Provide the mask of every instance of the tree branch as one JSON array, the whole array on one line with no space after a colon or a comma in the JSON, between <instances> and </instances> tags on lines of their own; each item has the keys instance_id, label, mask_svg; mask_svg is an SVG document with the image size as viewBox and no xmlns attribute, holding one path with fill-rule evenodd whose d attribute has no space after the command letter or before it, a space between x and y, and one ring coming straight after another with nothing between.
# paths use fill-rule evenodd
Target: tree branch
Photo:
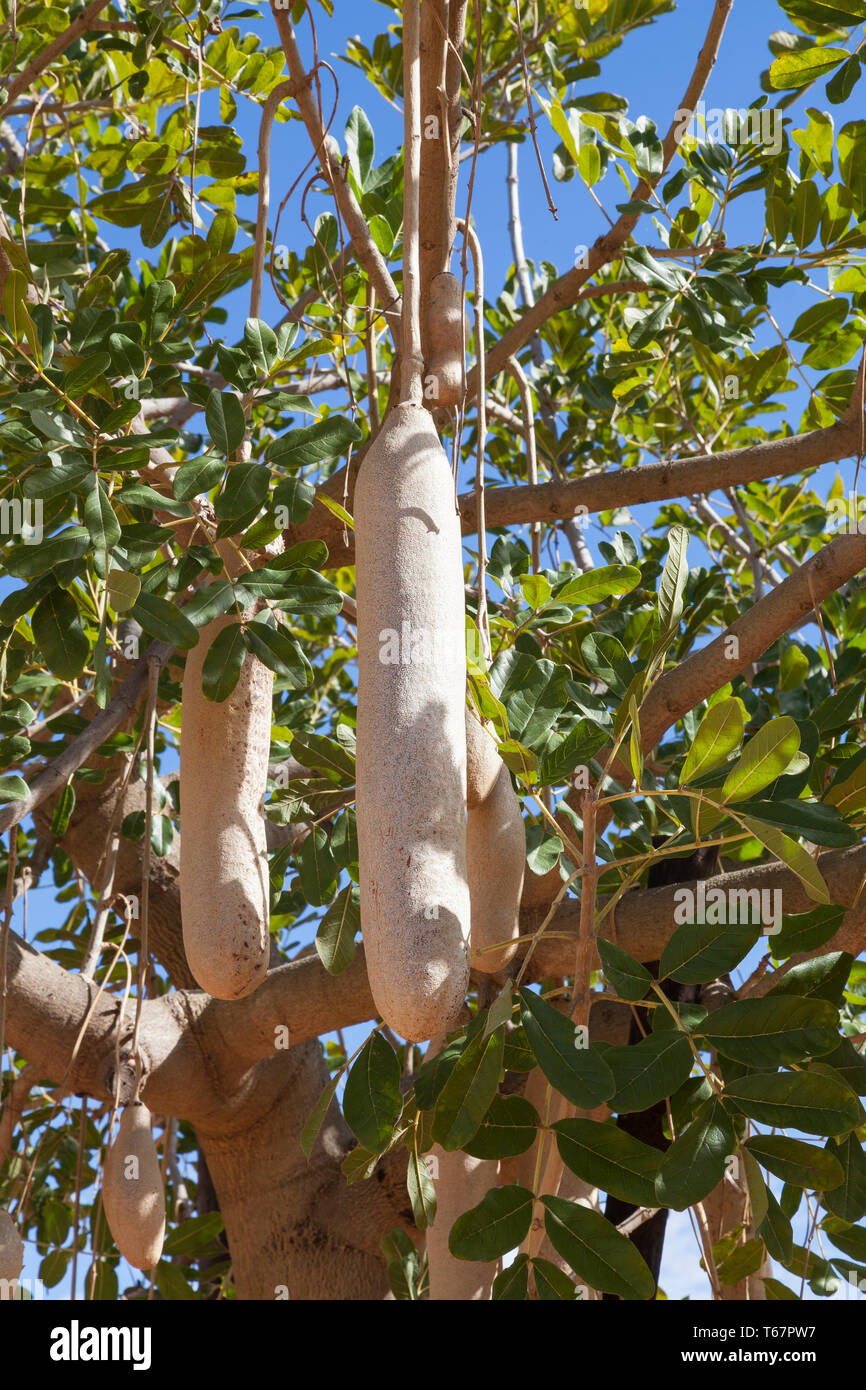
<instances>
[{"instance_id":1,"label":"tree branch","mask_svg":"<svg viewBox=\"0 0 866 1390\"><path fill-rule=\"evenodd\" d=\"M44 49L31 60L22 72L11 80L5 90L5 108L9 108L23 93L27 91L36 79L81 36L87 31L93 18L108 6L109 0L93 0L76 19Z\"/></svg>"},{"instance_id":2,"label":"tree branch","mask_svg":"<svg viewBox=\"0 0 866 1390\"><path fill-rule=\"evenodd\" d=\"M589 250L585 264L573 268L560 277L532 307L488 350L486 372L488 380L504 368L509 357L516 354L550 317L577 301L583 287L601 267L615 259L640 219L640 212L621 214L615 225L599 238ZM657 176L639 181L631 200L646 200L667 170L702 94L717 57L727 19L734 0L716 0L704 42L685 93L663 142L662 168ZM468 377L467 401L477 392L477 374L474 370Z\"/></svg>"},{"instance_id":3,"label":"tree branch","mask_svg":"<svg viewBox=\"0 0 866 1390\"><path fill-rule=\"evenodd\" d=\"M668 500L811 469L858 453L862 420L847 413L833 425L801 435L783 437L740 448L604 472L572 480L546 483L534 487L523 485L486 489L486 523L490 527L546 522L644 503ZM349 563L354 545L350 536L348 547L342 543L342 524L325 507L315 507L306 524L291 531L291 541L320 537L327 543L333 559ZM463 534L475 532L476 504L474 491L458 498ZM344 473L342 469L323 486L331 495L342 497Z\"/></svg>"},{"instance_id":4,"label":"tree branch","mask_svg":"<svg viewBox=\"0 0 866 1390\"><path fill-rule=\"evenodd\" d=\"M399 347L401 310L400 297L384 259L378 249L348 181L347 171L333 164L332 153L337 143L325 132L311 85L312 79L305 71L289 14L276 6L276 0L271 0L273 14L291 77L295 84L297 104L322 169L325 180L331 188L338 208L354 246L357 258L369 276L390 328L394 344Z\"/></svg>"},{"instance_id":5,"label":"tree branch","mask_svg":"<svg viewBox=\"0 0 866 1390\"><path fill-rule=\"evenodd\" d=\"M435 116L439 126L439 139L425 138L421 142L419 268L421 299L420 309L422 340L425 360L428 356L426 323L431 279L437 274L448 270L455 233L454 217L459 167L458 158L462 120L460 55L463 46L467 0L425 0L421 12L420 52L421 56L421 126Z\"/></svg>"},{"instance_id":6,"label":"tree branch","mask_svg":"<svg viewBox=\"0 0 866 1390\"><path fill-rule=\"evenodd\" d=\"M149 661L156 661L161 669L174 650L169 644L154 642L125 679L110 702L33 783L24 799L12 802L0 808L0 834L20 822L51 795L60 791L75 771L79 769L103 742L107 740L136 709L147 683Z\"/></svg>"}]
</instances>

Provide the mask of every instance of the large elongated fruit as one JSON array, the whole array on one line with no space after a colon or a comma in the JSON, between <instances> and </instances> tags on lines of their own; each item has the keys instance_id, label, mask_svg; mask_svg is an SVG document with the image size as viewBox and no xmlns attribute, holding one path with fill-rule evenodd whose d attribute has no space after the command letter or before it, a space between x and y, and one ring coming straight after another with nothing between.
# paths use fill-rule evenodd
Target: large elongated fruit
<instances>
[{"instance_id":1,"label":"large elongated fruit","mask_svg":"<svg viewBox=\"0 0 866 1390\"><path fill-rule=\"evenodd\" d=\"M5 1209L0 1208L0 1280L11 1282L19 1278L23 1265L24 1251L23 1242L13 1218Z\"/></svg>"},{"instance_id":2,"label":"large elongated fruit","mask_svg":"<svg viewBox=\"0 0 866 1390\"><path fill-rule=\"evenodd\" d=\"M434 1301L489 1301L497 1269L497 1262L478 1262L459 1259L451 1254L448 1243L451 1230L456 1220L467 1211L481 1203L489 1191L497 1185L499 1164L495 1161L476 1158L459 1150L448 1153L435 1144L431 1152L436 1161L432 1177L437 1203L435 1220L427 1232L426 1242L429 1280L429 1300Z\"/></svg>"},{"instance_id":3,"label":"large elongated fruit","mask_svg":"<svg viewBox=\"0 0 866 1390\"><path fill-rule=\"evenodd\" d=\"M467 840L467 870L470 889L472 966L483 973L497 973L514 956L520 931L519 918L526 855L525 834L519 798L514 790L508 770L499 757L495 743L477 719L466 710L468 807ZM496 950L489 949L500 943L509 943Z\"/></svg>"},{"instance_id":4,"label":"large elongated fruit","mask_svg":"<svg viewBox=\"0 0 866 1390\"><path fill-rule=\"evenodd\" d=\"M116 1138L107 1154L103 1170L102 1195L106 1218L113 1238L121 1254L136 1268L146 1270L153 1268L161 1258L165 1229L165 1195L156 1149L152 1136L150 1112L141 1102L124 1108Z\"/></svg>"},{"instance_id":5,"label":"large elongated fruit","mask_svg":"<svg viewBox=\"0 0 866 1390\"><path fill-rule=\"evenodd\" d=\"M431 280L427 324L429 351L425 380L425 398L431 406L457 406L465 395L465 352L464 343L468 336L464 318L464 301L461 281L449 272L441 272Z\"/></svg>"},{"instance_id":6,"label":"large elongated fruit","mask_svg":"<svg viewBox=\"0 0 866 1390\"><path fill-rule=\"evenodd\" d=\"M357 811L362 919L368 975L376 1006L387 1023L406 1039L419 1042L454 1026L465 996L469 972L469 890L466 871L465 617L461 539L450 466L427 410L408 403L395 407L364 459L355 494L358 636Z\"/></svg>"},{"instance_id":7,"label":"large elongated fruit","mask_svg":"<svg viewBox=\"0 0 866 1390\"><path fill-rule=\"evenodd\" d=\"M246 653L236 687L222 703L208 700L202 691L202 667L215 636L236 617L232 615L219 617L201 629L198 644L188 653L183 681L180 753L180 793L182 824L180 863L181 905L184 946L192 974L201 988L219 999L237 999L254 991L266 976L269 957L269 895L264 810L270 740L273 675L252 653ZM231 574L238 560L225 556Z\"/></svg>"}]
</instances>

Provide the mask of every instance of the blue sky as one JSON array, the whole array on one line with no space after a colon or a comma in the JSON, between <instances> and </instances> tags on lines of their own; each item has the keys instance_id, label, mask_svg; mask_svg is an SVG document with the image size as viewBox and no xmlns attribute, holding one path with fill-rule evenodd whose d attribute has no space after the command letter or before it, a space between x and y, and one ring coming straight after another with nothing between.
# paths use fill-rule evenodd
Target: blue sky
<instances>
[{"instance_id":1,"label":"blue sky","mask_svg":"<svg viewBox=\"0 0 866 1390\"><path fill-rule=\"evenodd\" d=\"M602 77L589 83L591 90L610 90L629 97L629 116L650 115L663 132L680 101L703 37L711 7L708 0L682 0L677 10L631 36L621 48L605 60ZM340 78L339 112L332 130L341 141L346 117L356 103L365 108L376 130L376 163L398 149L402 141L402 117L339 56L348 36L356 34L369 44L377 31L398 18L389 7L363 0L348 4L338 2L331 18L314 4L320 56L329 60ZM530 259L549 259L561 270L572 264L575 245L592 242L605 225L599 212L578 181L550 185L559 210L556 221L548 211L539 172L528 142L520 150L521 204L526 251ZM736 0L721 53L705 92L706 107L746 107L759 93L759 74L771 59L765 40L774 29L790 27L774 0ZM481 156L471 208L485 252L485 274L488 298L495 298L513 259L507 232L506 155L503 147ZM708 1281L698 1268L698 1253L686 1215L671 1214L661 1283L670 1298L706 1298ZM272 183L274 207L311 153L301 124L275 126L272 150ZM30 934L61 922L66 910L54 905L52 888L45 886L30 899ZM758 235L746 197L734 206L728 226L728 240ZM249 102L239 103L237 126L254 167L257 125ZM789 325L811 296L809 291L787 290L778 300L783 327ZM307 241L299 220L299 200L297 194L282 216L279 240L291 243L296 235ZM229 342L241 331L249 290L241 289L230 299L231 317L225 332ZM610 212L624 194L618 176L611 172L596 190ZM549 173L553 147L559 142L539 116L540 144ZM266 278L262 317L274 322L282 311ZM103 224L100 231L112 245L137 245L129 232ZM275 42L274 24L268 11L261 21L247 20L268 44ZM856 92L846 108L834 108L835 124L859 115ZM802 390L787 398L795 428L806 397ZM803 104L827 107L820 85L793 109L796 116ZM635 516L644 525L651 525L656 508L635 508ZM354 1048L368 1030L361 1028L346 1031L348 1047ZM639 238L652 244L658 240L648 222L637 229ZM303 52L310 57L309 27L298 26ZM254 200L244 200L238 211L254 219ZM35 1274L38 1262L30 1249L24 1273ZM330 209L330 199L312 200L311 211ZM854 477L852 460L841 467L847 484ZM457 204L461 212L465 198L465 176ZM829 466L822 481L829 485L834 470ZM0 578L0 595L10 585ZM595 550L593 529L589 530L590 545ZM205 109L202 120L216 118Z\"/></svg>"}]
</instances>

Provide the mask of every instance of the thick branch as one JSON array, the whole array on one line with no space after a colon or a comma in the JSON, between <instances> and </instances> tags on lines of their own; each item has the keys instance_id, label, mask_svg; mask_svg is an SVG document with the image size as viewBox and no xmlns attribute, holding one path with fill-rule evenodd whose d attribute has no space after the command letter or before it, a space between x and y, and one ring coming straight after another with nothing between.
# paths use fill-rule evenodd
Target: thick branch
<instances>
[{"instance_id":1,"label":"thick branch","mask_svg":"<svg viewBox=\"0 0 866 1390\"><path fill-rule=\"evenodd\" d=\"M703 454L600 473L569 481L555 481L536 486L520 485L486 489L485 498L487 527L547 522L618 508L711 492L717 489L805 471L859 452L862 422L859 416L847 415L833 425L801 435L791 436L712 454ZM341 523L325 507L316 506L305 524L290 531L291 541L316 538L325 540L334 563L351 563L353 541L343 545ZM476 501L474 491L458 498L463 534L473 533L476 525ZM335 497L343 497L344 470L332 476L321 490ZM351 511L353 486L348 493Z\"/></svg>"}]
</instances>

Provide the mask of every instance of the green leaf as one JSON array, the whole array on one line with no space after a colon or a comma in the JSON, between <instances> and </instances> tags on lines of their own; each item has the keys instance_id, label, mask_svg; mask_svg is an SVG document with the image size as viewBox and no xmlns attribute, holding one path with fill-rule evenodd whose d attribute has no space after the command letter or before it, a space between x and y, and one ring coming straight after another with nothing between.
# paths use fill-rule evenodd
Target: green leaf
<instances>
[{"instance_id":1,"label":"green leaf","mask_svg":"<svg viewBox=\"0 0 866 1390\"><path fill-rule=\"evenodd\" d=\"M742 821L751 834L769 849L775 856L788 865L802 882L808 896L814 901L825 903L831 902L829 890L813 859L802 846L781 831L772 826L756 821L751 816L742 815Z\"/></svg>"},{"instance_id":2,"label":"green leaf","mask_svg":"<svg viewBox=\"0 0 866 1390\"><path fill-rule=\"evenodd\" d=\"M329 1108L334 1098L338 1085L342 1078L342 1071L338 1071L326 1086L316 1102L306 1122L301 1134L301 1143L304 1154L309 1159L315 1142Z\"/></svg>"},{"instance_id":3,"label":"green leaf","mask_svg":"<svg viewBox=\"0 0 866 1390\"><path fill-rule=\"evenodd\" d=\"M721 765L741 743L744 729L744 707L739 699L731 697L721 700L706 711L685 760L679 779L679 785L683 786Z\"/></svg>"},{"instance_id":4,"label":"green leaf","mask_svg":"<svg viewBox=\"0 0 866 1390\"><path fill-rule=\"evenodd\" d=\"M163 1254L168 1257L194 1257L206 1254L224 1229L224 1220L220 1212L209 1212L187 1219L167 1233L163 1248Z\"/></svg>"},{"instance_id":5,"label":"green leaf","mask_svg":"<svg viewBox=\"0 0 866 1390\"><path fill-rule=\"evenodd\" d=\"M613 634L601 633L590 633L581 644L581 654L589 669L590 673L612 688L615 694L622 696L630 686L633 678L632 668L625 650L620 642Z\"/></svg>"},{"instance_id":6,"label":"green leaf","mask_svg":"<svg viewBox=\"0 0 866 1390\"><path fill-rule=\"evenodd\" d=\"M255 462L238 462L229 467L222 492L217 497L214 503L215 514L224 522L238 522L258 513L267 498L270 484L270 471L265 467Z\"/></svg>"},{"instance_id":7,"label":"green leaf","mask_svg":"<svg viewBox=\"0 0 866 1390\"><path fill-rule=\"evenodd\" d=\"M766 1068L830 1052L838 1044L838 1011L828 1001L768 996L761 998L735 1001L710 1014L695 1030L711 1047L726 1057L743 1065Z\"/></svg>"},{"instance_id":8,"label":"green leaf","mask_svg":"<svg viewBox=\"0 0 866 1390\"><path fill-rule=\"evenodd\" d=\"M102 377L111 366L111 355L106 352L99 352L90 356L66 373L64 384L65 393L70 399L80 400L94 383Z\"/></svg>"},{"instance_id":9,"label":"green leaf","mask_svg":"<svg viewBox=\"0 0 866 1390\"><path fill-rule=\"evenodd\" d=\"M210 645L202 667L202 687L206 698L214 702L223 702L236 687L246 654L241 625L235 621L221 629Z\"/></svg>"},{"instance_id":10,"label":"green leaf","mask_svg":"<svg viewBox=\"0 0 866 1390\"><path fill-rule=\"evenodd\" d=\"M340 893L323 918L318 928L315 940L316 950L323 964L330 974L337 975L346 969L355 955L355 936L361 925L360 912L360 893L356 885L350 883Z\"/></svg>"},{"instance_id":11,"label":"green leaf","mask_svg":"<svg viewBox=\"0 0 866 1390\"><path fill-rule=\"evenodd\" d=\"M243 442L246 425L242 406L237 396L230 392L221 392L216 389L211 389L205 408L205 419L209 433L217 449L227 457L231 456Z\"/></svg>"},{"instance_id":12,"label":"green leaf","mask_svg":"<svg viewBox=\"0 0 866 1390\"><path fill-rule=\"evenodd\" d=\"M29 789L27 784L20 776L12 774L2 774L0 778L0 803L4 804L16 800L26 800L29 795Z\"/></svg>"},{"instance_id":13,"label":"green leaf","mask_svg":"<svg viewBox=\"0 0 866 1390\"><path fill-rule=\"evenodd\" d=\"M861 55L856 51L846 62L841 65L828 82L825 90L828 100L834 104L841 104L847 100L857 83L862 73Z\"/></svg>"},{"instance_id":14,"label":"green leaf","mask_svg":"<svg viewBox=\"0 0 866 1390\"><path fill-rule=\"evenodd\" d=\"M749 818L804 837L817 844L834 848L843 848L858 843L857 833L843 821L835 808L818 801L790 800L748 802Z\"/></svg>"},{"instance_id":15,"label":"green leaf","mask_svg":"<svg viewBox=\"0 0 866 1390\"><path fill-rule=\"evenodd\" d=\"M67 561L78 560L87 552L91 544L89 533L84 527L70 527L36 546L24 545L16 546L7 556L5 567L7 573L25 579L29 579Z\"/></svg>"},{"instance_id":16,"label":"green leaf","mask_svg":"<svg viewBox=\"0 0 866 1390\"><path fill-rule=\"evenodd\" d=\"M793 1252L793 1233L790 1219L786 1215L771 1190L766 1189L767 1211L762 1222L758 1225L758 1233L764 1241L770 1256L781 1263L788 1264L791 1260Z\"/></svg>"},{"instance_id":17,"label":"green leaf","mask_svg":"<svg viewBox=\"0 0 866 1390\"><path fill-rule=\"evenodd\" d=\"M484 1117L482 1124L473 1137L462 1146L464 1151L474 1157L485 1159L501 1159L516 1156L529 1149L537 1137L539 1118L533 1105L523 1097L516 1095L495 1095Z\"/></svg>"},{"instance_id":18,"label":"green leaf","mask_svg":"<svg viewBox=\"0 0 866 1390\"><path fill-rule=\"evenodd\" d=\"M724 1178L727 1158L733 1153L735 1142L733 1126L719 1099L714 1097L700 1105L692 1122L677 1138L664 1155L655 1181L656 1203L681 1211L704 1199Z\"/></svg>"},{"instance_id":19,"label":"green leaf","mask_svg":"<svg viewBox=\"0 0 866 1390\"><path fill-rule=\"evenodd\" d=\"M489 1262L499 1258L521 1244L530 1229L533 1205L533 1194L525 1188L514 1185L493 1189L486 1194L482 1202L458 1218L452 1227L449 1239L449 1250L455 1258L478 1262Z\"/></svg>"},{"instance_id":20,"label":"green leaf","mask_svg":"<svg viewBox=\"0 0 866 1390\"><path fill-rule=\"evenodd\" d=\"M211 491L221 480L225 471L225 461L210 455L205 455L200 458L189 460L179 467L173 479L173 494L178 501L185 501L191 498Z\"/></svg>"},{"instance_id":21,"label":"green leaf","mask_svg":"<svg viewBox=\"0 0 866 1390\"><path fill-rule=\"evenodd\" d=\"M739 760L726 777L722 790L722 800L738 802L753 797L783 774L800 747L800 731L794 720L787 715L767 722L747 743Z\"/></svg>"},{"instance_id":22,"label":"green leaf","mask_svg":"<svg viewBox=\"0 0 866 1390\"><path fill-rule=\"evenodd\" d=\"M850 1134L841 1139L829 1138L825 1151L837 1160L843 1172L843 1182L824 1194L823 1201L828 1210L841 1219L852 1222L861 1220L866 1214L866 1157L856 1136Z\"/></svg>"},{"instance_id":23,"label":"green leaf","mask_svg":"<svg viewBox=\"0 0 866 1390\"><path fill-rule=\"evenodd\" d=\"M298 478L288 478L278 485L273 496L274 507L285 508L287 514L286 525L300 525L309 515L315 496L315 488L309 483Z\"/></svg>"},{"instance_id":24,"label":"green leaf","mask_svg":"<svg viewBox=\"0 0 866 1390\"><path fill-rule=\"evenodd\" d=\"M783 1181L809 1190L826 1191L838 1187L843 1181L844 1174L838 1159L829 1151L788 1136L756 1134L750 1137L745 1148L770 1172Z\"/></svg>"},{"instance_id":25,"label":"green leaf","mask_svg":"<svg viewBox=\"0 0 866 1390\"><path fill-rule=\"evenodd\" d=\"M157 639L168 643L182 650L187 650L195 646L198 640L198 632L196 628L172 602L142 590L131 610L131 616L137 620L143 629Z\"/></svg>"},{"instance_id":26,"label":"green leaf","mask_svg":"<svg viewBox=\"0 0 866 1390\"><path fill-rule=\"evenodd\" d=\"M843 991L846 985L853 957L844 952L832 952L822 956L809 959L788 970L786 974L772 986L769 992L770 996L791 995L826 999L833 1003L840 1004Z\"/></svg>"},{"instance_id":27,"label":"green leaf","mask_svg":"<svg viewBox=\"0 0 866 1390\"><path fill-rule=\"evenodd\" d=\"M615 564L596 568L568 581L555 595L555 601L573 606L590 606L631 591L641 582L641 571L635 566Z\"/></svg>"},{"instance_id":28,"label":"green leaf","mask_svg":"<svg viewBox=\"0 0 866 1390\"><path fill-rule=\"evenodd\" d=\"M668 534L668 554L660 581L658 595L658 609L661 632L663 636L674 631L679 622L683 606L683 594L688 576L687 550L688 546L688 532L683 526L674 526Z\"/></svg>"},{"instance_id":29,"label":"green leaf","mask_svg":"<svg viewBox=\"0 0 866 1390\"><path fill-rule=\"evenodd\" d=\"M90 649L89 642L83 628L76 602L66 590L58 588L48 593L33 612L31 623L34 638L53 674L61 679L73 679L80 675L86 663Z\"/></svg>"},{"instance_id":30,"label":"green leaf","mask_svg":"<svg viewBox=\"0 0 866 1390\"><path fill-rule=\"evenodd\" d=\"M609 1102L611 1110L619 1114L642 1110L673 1094L686 1079L691 1071L693 1055L686 1037L678 1031L664 1030L651 1034L635 1045L614 1046L605 1052L605 1059L614 1077L616 1089Z\"/></svg>"},{"instance_id":31,"label":"green leaf","mask_svg":"<svg viewBox=\"0 0 866 1390\"><path fill-rule=\"evenodd\" d=\"M823 1057L824 1063L832 1068L862 1098L866 1093L866 1059L848 1038L840 1039L836 1049Z\"/></svg>"},{"instance_id":32,"label":"green leaf","mask_svg":"<svg viewBox=\"0 0 866 1390\"><path fill-rule=\"evenodd\" d=\"M647 969L621 948L608 940L598 938L597 946L605 974L618 996L629 1001L636 1001L643 998L651 985L653 977Z\"/></svg>"},{"instance_id":33,"label":"green leaf","mask_svg":"<svg viewBox=\"0 0 866 1390\"><path fill-rule=\"evenodd\" d=\"M150 282L145 292L144 332L146 343L155 344L161 340L170 325L172 316L171 312L175 297L175 286L171 280L163 279Z\"/></svg>"},{"instance_id":34,"label":"green leaf","mask_svg":"<svg viewBox=\"0 0 866 1390\"><path fill-rule=\"evenodd\" d=\"M577 1295L577 1291L573 1282L560 1268L551 1262L540 1257L536 1257L531 1261L537 1296L540 1301L574 1301Z\"/></svg>"},{"instance_id":35,"label":"green leaf","mask_svg":"<svg viewBox=\"0 0 866 1390\"><path fill-rule=\"evenodd\" d=\"M678 927L664 948L659 967L659 979L671 978L681 983L706 983L727 973L745 957L759 939L761 927L744 925L721 926L708 923L684 923Z\"/></svg>"},{"instance_id":36,"label":"green leaf","mask_svg":"<svg viewBox=\"0 0 866 1390\"><path fill-rule=\"evenodd\" d=\"M366 189L372 168L374 153L374 137L373 130L368 118L362 108L355 105L349 115L345 129L346 148L351 169L357 183L362 192Z\"/></svg>"},{"instance_id":37,"label":"green leaf","mask_svg":"<svg viewBox=\"0 0 866 1390\"><path fill-rule=\"evenodd\" d=\"M529 1301L528 1284L529 1262L527 1254L522 1253L517 1255L514 1261L497 1275L492 1285L492 1301Z\"/></svg>"},{"instance_id":38,"label":"green leaf","mask_svg":"<svg viewBox=\"0 0 866 1390\"><path fill-rule=\"evenodd\" d=\"M744 1148L740 1150L743 1161L744 1175L747 1187L753 1224L756 1228L760 1227L768 1211L768 1189L756 1160L748 1149Z\"/></svg>"},{"instance_id":39,"label":"green leaf","mask_svg":"<svg viewBox=\"0 0 866 1390\"><path fill-rule=\"evenodd\" d=\"M85 500L84 509L84 517L94 548L100 551L106 551L112 549L120 539L121 529L102 481L97 477Z\"/></svg>"},{"instance_id":40,"label":"green leaf","mask_svg":"<svg viewBox=\"0 0 866 1390\"><path fill-rule=\"evenodd\" d=\"M390 1142L395 1124L402 1110L403 1101L400 1089L400 1064L392 1047L377 1031L369 1038L348 1074L343 1100L343 1111L345 1120L362 1145L374 1152L382 1152Z\"/></svg>"},{"instance_id":41,"label":"green leaf","mask_svg":"<svg viewBox=\"0 0 866 1390\"><path fill-rule=\"evenodd\" d=\"M615 1125L581 1118L562 1120L553 1125L560 1157L573 1173L587 1183L637 1207L655 1205L655 1180L662 1158L661 1152L643 1143Z\"/></svg>"},{"instance_id":42,"label":"green leaf","mask_svg":"<svg viewBox=\"0 0 866 1390\"><path fill-rule=\"evenodd\" d=\"M461 1148L476 1134L483 1122L498 1088L503 1066L504 1037L501 1029L486 1037L477 1037L467 1045L450 1074L437 1100L433 1118L432 1136L447 1152Z\"/></svg>"},{"instance_id":43,"label":"green leaf","mask_svg":"<svg viewBox=\"0 0 866 1390\"><path fill-rule=\"evenodd\" d=\"M206 625L216 618L223 615L235 606L235 589L228 579L216 579L194 593L183 609L184 616L198 629Z\"/></svg>"},{"instance_id":44,"label":"green leaf","mask_svg":"<svg viewBox=\"0 0 866 1390\"><path fill-rule=\"evenodd\" d=\"M296 640L281 626L273 626L263 615L248 622L243 630L243 638L248 649L271 670L290 683L291 688L298 690L308 688L313 683L313 669Z\"/></svg>"},{"instance_id":45,"label":"green leaf","mask_svg":"<svg viewBox=\"0 0 866 1390\"><path fill-rule=\"evenodd\" d=\"M734 1250L716 1267L720 1283L727 1286L733 1285L757 1272L764 1262L766 1252L764 1243L761 1239L753 1238L735 1246Z\"/></svg>"},{"instance_id":46,"label":"green leaf","mask_svg":"<svg viewBox=\"0 0 866 1390\"><path fill-rule=\"evenodd\" d=\"M361 440L361 432L353 422L341 415L331 415L313 425L293 430L273 442L266 451L267 460L282 469L294 469L306 467L336 458L348 449L349 445Z\"/></svg>"},{"instance_id":47,"label":"green leaf","mask_svg":"<svg viewBox=\"0 0 866 1390\"><path fill-rule=\"evenodd\" d=\"M650 1299L655 1296L655 1284L652 1274L635 1246L600 1213L556 1196L545 1195L541 1198L545 1209L545 1229L552 1246L566 1260L577 1277L598 1291L616 1294L625 1300Z\"/></svg>"},{"instance_id":48,"label":"green leaf","mask_svg":"<svg viewBox=\"0 0 866 1390\"><path fill-rule=\"evenodd\" d=\"M69 824L76 800L75 792L71 782L67 782L64 786L55 806L50 827L51 835L59 838L65 834Z\"/></svg>"},{"instance_id":49,"label":"green leaf","mask_svg":"<svg viewBox=\"0 0 866 1390\"><path fill-rule=\"evenodd\" d=\"M244 344L249 360L261 375L267 375L277 359L277 336L267 323L258 318L247 318L244 328Z\"/></svg>"},{"instance_id":50,"label":"green leaf","mask_svg":"<svg viewBox=\"0 0 866 1390\"><path fill-rule=\"evenodd\" d=\"M435 1220L437 1205L435 1187L422 1155L419 1155L414 1146L410 1146L407 1174L407 1187L416 1227L420 1230L427 1229Z\"/></svg>"},{"instance_id":51,"label":"green leaf","mask_svg":"<svg viewBox=\"0 0 866 1390\"><path fill-rule=\"evenodd\" d=\"M615 1084L610 1069L597 1050L582 1045L586 1037L576 1030L570 1020L532 991L521 987L522 1021L529 1043L540 1066L551 1085L571 1102L581 1108L591 1109L601 1104L613 1094Z\"/></svg>"},{"instance_id":52,"label":"green leaf","mask_svg":"<svg viewBox=\"0 0 866 1390\"><path fill-rule=\"evenodd\" d=\"M303 731L299 731L294 737L292 743L293 754L301 763L310 768L323 769L330 773L335 773L343 781L353 782L356 774L356 765L353 753L337 740L324 736Z\"/></svg>"},{"instance_id":53,"label":"green leaf","mask_svg":"<svg viewBox=\"0 0 866 1390\"><path fill-rule=\"evenodd\" d=\"M762 1124L782 1128L796 1128L808 1133L831 1136L842 1135L862 1122L862 1108L857 1097L843 1081L831 1076L807 1072L750 1073L733 1081L725 1088L725 1101L728 1106Z\"/></svg>"},{"instance_id":54,"label":"green leaf","mask_svg":"<svg viewBox=\"0 0 866 1390\"><path fill-rule=\"evenodd\" d=\"M551 785L563 782L580 766L587 766L590 760L607 741L607 735L590 720L582 717L568 734L544 753L539 763L538 780L541 785Z\"/></svg>"},{"instance_id":55,"label":"green leaf","mask_svg":"<svg viewBox=\"0 0 866 1390\"><path fill-rule=\"evenodd\" d=\"M771 85L778 90L796 89L807 85L831 72L835 68L850 57L846 49L815 46L807 49L795 50L781 55L774 60L769 71Z\"/></svg>"},{"instance_id":56,"label":"green leaf","mask_svg":"<svg viewBox=\"0 0 866 1390\"><path fill-rule=\"evenodd\" d=\"M337 875L337 869L327 832L317 825L304 840L296 857L301 890L307 902L314 906L321 906L333 896Z\"/></svg>"},{"instance_id":57,"label":"green leaf","mask_svg":"<svg viewBox=\"0 0 866 1390\"><path fill-rule=\"evenodd\" d=\"M786 13L803 22L803 27L813 32L816 26L854 25L866 19L866 0L779 0L780 6Z\"/></svg>"}]
</instances>

